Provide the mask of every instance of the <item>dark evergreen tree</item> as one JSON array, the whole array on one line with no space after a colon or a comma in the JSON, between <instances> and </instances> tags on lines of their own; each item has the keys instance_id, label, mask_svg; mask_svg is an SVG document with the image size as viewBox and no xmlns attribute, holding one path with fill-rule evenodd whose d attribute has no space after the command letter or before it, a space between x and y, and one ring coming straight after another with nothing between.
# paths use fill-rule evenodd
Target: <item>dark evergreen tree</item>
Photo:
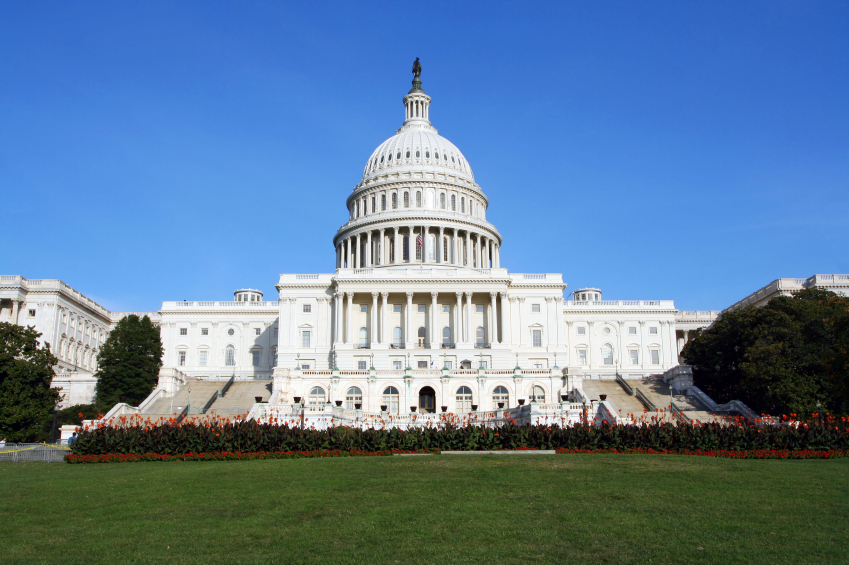
<instances>
[{"instance_id":1,"label":"dark evergreen tree","mask_svg":"<svg viewBox=\"0 0 849 565\"><path fill-rule=\"evenodd\" d=\"M0 323L0 438L5 437L9 441L19 442L37 440L45 421L52 418L52 413L60 398L59 390L50 387L55 372L53 367L59 360L50 352L48 344L38 346L38 338L42 336L33 327L24 327L7 323Z\"/></svg>"},{"instance_id":2,"label":"dark evergreen tree","mask_svg":"<svg viewBox=\"0 0 849 565\"><path fill-rule=\"evenodd\" d=\"M694 383L719 403L735 399L742 400L755 411L774 415L788 413L809 414L819 409L845 412L846 395L836 384L843 381L838 378L840 362L835 355L842 331L836 322L849 305L849 299L821 289L799 291L792 297L777 297L762 307L749 306L725 313L713 326L697 335L682 351L683 360L693 366Z\"/></svg>"},{"instance_id":3,"label":"dark evergreen tree","mask_svg":"<svg viewBox=\"0 0 849 565\"><path fill-rule=\"evenodd\" d=\"M136 406L146 398L156 385L162 361L163 349L159 330L151 321L148 316L129 315L120 320L116 326L110 333L98 355L97 386L97 405L107 410L120 401Z\"/></svg>"}]
</instances>

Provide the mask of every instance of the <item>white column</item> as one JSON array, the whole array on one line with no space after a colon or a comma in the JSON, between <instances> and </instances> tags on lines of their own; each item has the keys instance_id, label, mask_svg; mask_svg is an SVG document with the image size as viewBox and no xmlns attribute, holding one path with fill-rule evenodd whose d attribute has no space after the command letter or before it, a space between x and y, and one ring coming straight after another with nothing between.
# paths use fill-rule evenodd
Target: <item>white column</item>
<instances>
[{"instance_id":1,"label":"white column","mask_svg":"<svg viewBox=\"0 0 849 565\"><path fill-rule=\"evenodd\" d=\"M334 296L334 308L335 322L334 343L338 344L342 342L342 293L337 290Z\"/></svg>"},{"instance_id":2,"label":"white column","mask_svg":"<svg viewBox=\"0 0 849 565\"><path fill-rule=\"evenodd\" d=\"M645 333L645 321L639 321L640 356L640 360L639 358L641 368L645 368L650 365L649 352L645 344L644 331Z\"/></svg>"},{"instance_id":3,"label":"white column","mask_svg":"<svg viewBox=\"0 0 849 565\"><path fill-rule=\"evenodd\" d=\"M438 346L438 334L436 320L437 322L437 311L438 303L437 305L438 292L431 292L432 301L431 308L431 324L430 322L431 329L430 334L431 332L430 340L432 349L436 349Z\"/></svg>"},{"instance_id":4,"label":"white column","mask_svg":"<svg viewBox=\"0 0 849 565\"><path fill-rule=\"evenodd\" d=\"M594 341L593 337L595 321L588 321L588 337L589 347L587 364L592 368L595 357L594 354Z\"/></svg>"},{"instance_id":5,"label":"white column","mask_svg":"<svg viewBox=\"0 0 849 565\"><path fill-rule=\"evenodd\" d=\"M410 291L406 292L407 302L405 317L405 340L407 349L411 349L414 345L413 344L411 333L412 321L412 306L413 292Z\"/></svg>"},{"instance_id":6,"label":"white column","mask_svg":"<svg viewBox=\"0 0 849 565\"><path fill-rule=\"evenodd\" d=\"M453 338L455 344L464 343L463 333L462 298L462 292L456 292L455 320L454 334Z\"/></svg>"},{"instance_id":7,"label":"white column","mask_svg":"<svg viewBox=\"0 0 849 565\"><path fill-rule=\"evenodd\" d=\"M497 292L490 292L491 299L490 318L490 343L494 344L499 342L498 338L497 319L497 304L496 300Z\"/></svg>"},{"instance_id":8,"label":"white column","mask_svg":"<svg viewBox=\"0 0 849 565\"><path fill-rule=\"evenodd\" d=\"M554 310L554 297L545 297L546 305L546 331L547 335L546 342L548 346L552 346L556 345L557 330L556 325L556 314Z\"/></svg>"},{"instance_id":9,"label":"white column","mask_svg":"<svg viewBox=\"0 0 849 565\"><path fill-rule=\"evenodd\" d=\"M387 330L387 308L388 292L381 292L382 304L381 316L380 331L380 343L385 344L389 338Z\"/></svg>"},{"instance_id":10,"label":"white column","mask_svg":"<svg viewBox=\"0 0 849 565\"><path fill-rule=\"evenodd\" d=\"M346 261L346 268L353 268L352 258L353 244L352 235L345 239L347 248L346 253L347 256Z\"/></svg>"},{"instance_id":11,"label":"white column","mask_svg":"<svg viewBox=\"0 0 849 565\"><path fill-rule=\"evenodd\" d=\"M378 329L377 322L378 298L379 292L372 292L373 304L372 302L371 321L371 326L369 334L371 348L374 349L376 344L378 343Z\"/></svg>"},{"instance_id":12,"label":"white column","mask_svg":"<svg viewBox=\"0 0 849 565\"><path fill-rule=\"evenodd\" d=\"M508 296L507 293L501 293L502 325L501 343L507 343L508 347L513 343L512 332L512 305L514 301L513 298Z\"/></svg>"},{"instance_id":13,"label":"white column","mask_svg":"<svg viewBox=\"0 0 849 565\"><path fill-rule=\"evenodd\" d=\"M561 346L566 346L566 338L564 334L563 307L563 298L559 295L555 300L555 301L557 332L557 344Z\"/></svg>"},{"instance_id":14,"label":"white column","mask_svg":"<svg viewBox=\"0 0 849 565\"><path fill-rule=\"evenodd\" d=\"M436 257L437 263L445 263L447 262L445 257L443 257L444 245L444 227L439 227L439 235L437 245L436 253Z\"/></svg>"},{"instance_id":15,"label":"white column","mask_svg":"<svg viewBox=\"0 0 849 565\"><path fill-rule=\"evenodd\" d=\"M472 321L473 314L472 307L472 293L470 292L465 293L466 297L466 307L467 311L466 324L466 343L473 343L476 337L474 333Z\"/></svg>"},{"instance_id":16,"label":"white column","mask_svg":"<svg viewBox=\"0 0 849 565\"><path fill-rule=\"evenodd\" d=\"M365 258L365 267L372 267L374 262L372 243L372 232L370 229L367 233L367 247L368 249Z\"/></svg>"},{"instance_id":17,"label":"white column","mask_svg":"<svg viewBox=\"0 0 849 565\"><path fill-rule=\"evenodd\" d=\"M355 293L351 292L346 293L347 298L346 321L346 330L345 343L352 343L353 321L353 302L354 294Z\"/></svg>"},{"instance_id":18,"label":"white column","mask_svg":"<svg viewBox=\"0 0 849 565\"><path fill-rule=\"evenodd\" d=\"M379 264L382 266L387 264L387 258L385 250L386 247L385 242L385 228L380 228L380 239L378 247L379 255Z\"/></svg>"},{"instance_id":19,"label":"white column","mask_svg":"<svg viewBox=\"0 0 849 565\"><path fill-rule=\"evenodd\" d=\"M355 237L356 238L355 253L355 268L359 268L363 265L363 261L361 257L362 253L361 240L361 234L357 233Z\"/></svg>"},{"instance_id":20,"label":"white column","mask_svg":"<svg viewBox=\"0 0 849 565\"><path fill-rule=\"evenodd\" d=\"M466 239L465 237L466 242L464 256L464 262L466 266L470 268L472 267L471 252L472 251L471 244L471 236L469 231L467 229L466 234Z\"/></svg>"}]
</instances>

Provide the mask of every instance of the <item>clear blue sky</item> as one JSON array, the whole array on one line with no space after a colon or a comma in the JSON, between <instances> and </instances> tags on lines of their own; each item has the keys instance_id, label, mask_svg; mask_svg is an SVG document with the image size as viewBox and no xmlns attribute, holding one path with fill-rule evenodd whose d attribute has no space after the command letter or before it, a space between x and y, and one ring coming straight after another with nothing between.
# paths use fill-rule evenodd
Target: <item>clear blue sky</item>
<instances>
[{"instance_id":1,"label":"clear blue sky","mask_svg":"<svg viewBox=\"0 0 849 565\"><path fill-rule=\"evenodd\" d=\"M423 3L215 2L0 2L0 197L2 203L0 272L34 278L59 278L113 310L156 310L163 300L228 300L237 286L259 287L273 300L279 272L331 272L334 264L333 234L347 219L345 202L373 149L400 127L413 58L420 57L434 125L464 152L490 202L488 217L503 234L502 266L518 272L562 272L570 288L598 285L609 299L674 299L680 309L721 309L776 278L849 271L849 2L442 2Z\"/></svg>"}]
</instances>

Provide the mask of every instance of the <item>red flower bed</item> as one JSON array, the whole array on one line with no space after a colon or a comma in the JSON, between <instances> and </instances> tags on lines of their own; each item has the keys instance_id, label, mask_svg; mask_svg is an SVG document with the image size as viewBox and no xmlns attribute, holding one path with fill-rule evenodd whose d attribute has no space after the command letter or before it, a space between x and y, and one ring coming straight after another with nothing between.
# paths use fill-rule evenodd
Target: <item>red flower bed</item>
<instances>
[{"instance_id":1,"label":"red flower bed","mask_svg":"<svg viewBox=\"0 0 849 565\"><path fill-rule=\"evenodd\" d=\"M592 454L596 453L609 454L675 455L683 455L746 459L831 459L849 456L849 450L707 450L666 450L644 449L597 449L557 448L556 453L561 454Z\"/></svg>"},{"instance_id":2,"label":"red flower bed","mask_svg":"<svg viewBox=\"0 0 849 565\"><path fill-rule=\"evenodd\" d=\"M65 461L69 463L113 463L147 461L213 461L234 460L285 459L328 457L388 456L404 454L423 453L438 453L438 450L425 450L415 451L397 450L375 451L349 450L327 450L323 451L276 451L242 452L189 453L169 455L156 453L136 454L128 454L116 453L96 455L79 455L69 454L65 456Z\"/></svg>"}]
</instances>

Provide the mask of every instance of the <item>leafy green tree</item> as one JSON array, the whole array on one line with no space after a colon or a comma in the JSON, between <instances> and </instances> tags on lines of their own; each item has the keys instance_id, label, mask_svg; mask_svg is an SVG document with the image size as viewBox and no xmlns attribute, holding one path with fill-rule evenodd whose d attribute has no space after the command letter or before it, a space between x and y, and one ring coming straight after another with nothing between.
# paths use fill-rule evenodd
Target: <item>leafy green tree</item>
<instances>
[{"instance_id":1,"label":"leafy green tree","mask_svg":"<svg viewBox=\"0 0 849 565\"><path fill-rule=\"evenodd\" d=\"M53 410L60 398L59 390L50 386L55 373L53 367L59 361L50 351L47 343L39 347L38 338L42 336L33 327L24 327L4 322L0 324L0 438L5 437L10 441L34 441L39 435L44 422L52 417Z\"/></svg>"},{"instance_id":2,"label":"leafy green tree","mask_svg":"<svg viewBox=\"0 0 849 565\"><path fill-rule=\"evenodd\" d=\"M818 410L818 404L826 409L842 412L846 396L835 384L840 380L831 376L841 362L834 357L840 334L836 321L841 310L845 313L849 300L822 289L811 289L798 292L792 297L777 297L762 307L750 306L725 313L712 327L698 334L682 351L683 359L693 367L694 383L719 403L739 398L756 411L773 415L787 413L809 414ZM835 370L828 369L831 358Z\"/></svg>"},{"instance_id":3,"label":"leafy green tree","mask_svg":"<svg viewBox=\"0 0 849 565\"><path fill-rule=\"evenodd\" d=\"M101 349L98 357L97 386L97 405L105 407L110 407L119 402L126 402L132 405L137 405L145 399L155 387L162 362L163 349L159 330L151 321L148 316L129 315L121 319L109 335Z\"/></svg>"}]
</instances>

